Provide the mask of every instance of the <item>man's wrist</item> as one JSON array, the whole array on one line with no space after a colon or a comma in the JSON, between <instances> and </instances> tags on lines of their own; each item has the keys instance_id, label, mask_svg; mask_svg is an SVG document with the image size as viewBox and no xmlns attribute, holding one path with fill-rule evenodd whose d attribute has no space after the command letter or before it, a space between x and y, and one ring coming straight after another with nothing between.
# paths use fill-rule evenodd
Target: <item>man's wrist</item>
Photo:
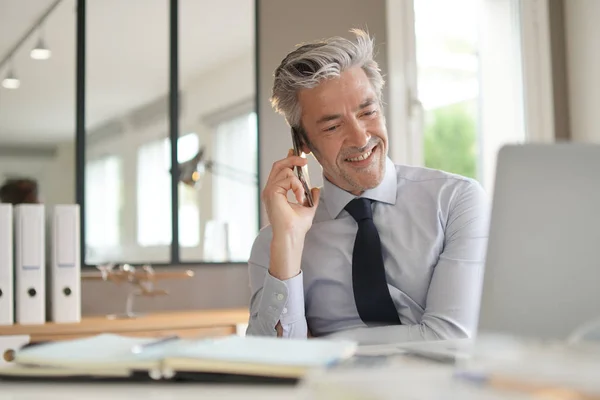
<instances>
[{"instance_id":1,"label":"man's wrist","mask_svg":"<svg viewBox=\"0 0 600 400\"><path fill-rule=\"evenodd\" d=\"M269 274L275 278L281 281L285 281L295 277L299 275L300 271L299 270L295 271L282 270L271 268L269 270Z\"/></svg>"},{"instance_id":2,"label":"man's wrist","mask_svg":"<svg viewBox=\"0 0 600 400\"><path fill-rule=\"evenodd\" d=\"M283 281L297 276L300 272L301 259L304 245L304 235L299 235L294 233L278 234L273 233L270 251L270 262L269 271L272 276Z\"/></svg>"}]
</instances>

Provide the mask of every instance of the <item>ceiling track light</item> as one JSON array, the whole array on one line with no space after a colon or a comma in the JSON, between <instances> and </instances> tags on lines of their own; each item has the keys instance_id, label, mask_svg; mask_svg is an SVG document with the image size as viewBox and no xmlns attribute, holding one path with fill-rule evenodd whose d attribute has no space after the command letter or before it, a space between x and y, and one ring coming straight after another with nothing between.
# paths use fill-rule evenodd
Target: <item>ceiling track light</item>
<instances>
[{"instance_id":1,"label":"ceiling track light","mask_svg":"<svg viewBox=\"0 0 600 400\"><path fill-rule=\"evenodd\" d=\"M2 86L7 89L18 89L20 85L20 81L14 72L14 70L11 65L11 67L8 71L6 76L2 81Z\"/></svg>"},{"instance_id":2,"label":"ceiling track light","mask_svg":"<svg viewBox=\"0 0 600 400\"><path fill-rule=\"evenodd\" d=\"M40 35L40 36L35 47L30 51L30 56L32 59L39 60L45 60L49 59L51 55L51 51L50 50L47 46L42 35Z\"/></svg>"},{"instance_id":3,"label":"ceiling track light","mask_svg":"<svg viewBox=\"0 0 600 400\"><path fill-rule=\"evenodd\" d=\"M0 70L7 64L15 58L14 56L19 49L36 30L41 31L41 26L53 10L60 4L62 0L55 0L38 19L33 25L19 40L5 56L0 61ZM34 48L30 52L30 58L37 60L45 60L51 57L51 52L47 46L41 33L40 36ZM20 81L14 71L13 65L10 65L6 76L2 81L2 87L9 89L17 89L20 85Z\"/></svg>"}]
</instances>

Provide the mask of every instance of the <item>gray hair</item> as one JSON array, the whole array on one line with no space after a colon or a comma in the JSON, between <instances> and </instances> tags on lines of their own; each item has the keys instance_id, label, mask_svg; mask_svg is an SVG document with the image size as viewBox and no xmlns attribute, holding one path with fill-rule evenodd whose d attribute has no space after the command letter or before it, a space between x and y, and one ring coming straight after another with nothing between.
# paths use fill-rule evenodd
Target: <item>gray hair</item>
<instances>
[{"instance_id":1,"label":"gray hair","mask_svg":"<svg viewBox=\"0 0 600 400\"><path fill-rule=\"evenodd\" d=\"M271 101L273 108L279 113L283 115L290 126L296 128L301 128L301 110L298 100L297 94L299 90L314 88L324 80L337 77L345 70L354 67L361 67L366 74L380 102L384 81L377 63L373 57L373 41L364 30L354 29L350 31L356 35L356 43L341 37L335 37L302 45L287 55L276 70Z\"/></svg>"}]
</instances>

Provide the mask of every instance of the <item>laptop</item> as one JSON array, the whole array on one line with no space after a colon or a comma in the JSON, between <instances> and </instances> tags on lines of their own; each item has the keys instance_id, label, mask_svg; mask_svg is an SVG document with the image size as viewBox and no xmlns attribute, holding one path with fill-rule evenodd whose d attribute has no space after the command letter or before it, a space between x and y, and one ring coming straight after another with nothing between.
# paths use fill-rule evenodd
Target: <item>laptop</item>
<instances>
[{"instance_id":1,"label":"laptop","mask_svg":"<svg viewBox=\"0 0 600 400\"><path fill-rule=\"evenodd\" d=\"M555 341L566 341L576 329L600 317L600 145L566 143L562 144L541 144L507 145L498 154L496 176L477 336L531 338ZM458 358L468 357L473 350L474 339L396 344L396 349L435 360L451 362Z\"/></svg>"},{"instance_id":2,"label":"laptop","mask_svg":"<svg viewBox=\"0 0 600 400\"><path fill-rule=\"evenodd\" d=\"M565 340L582 325L600 317L600 145L569 143L557 144L541 144L509 145L502 148L498 156L490 229L478 326L478 336L484 333L503 334L547 340Z\"/></svg>"}]
</instances>

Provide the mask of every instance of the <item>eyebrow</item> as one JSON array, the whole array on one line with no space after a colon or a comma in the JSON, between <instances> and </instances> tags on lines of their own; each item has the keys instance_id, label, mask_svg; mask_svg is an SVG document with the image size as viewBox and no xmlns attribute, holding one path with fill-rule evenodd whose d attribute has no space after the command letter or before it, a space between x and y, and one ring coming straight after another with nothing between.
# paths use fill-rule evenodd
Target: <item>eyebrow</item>
<instances>
[{"instance_id":1,"label":"eyebrow","mask_svg":"<svg viewBox=\"0 0 600 400\"><path fill-rule=\"evenodd\" d=\"M327 122L341 118L343 116L340 114L333 114L331 115L326 115L317 120L317 124L321 124ZM358 108L358 110L360 110L365 108L371 105L376 103L376 102L374 98L368 98L360 104Z\"/></svg>"},{"instance_id":2,"label":"eyebrow","mask_svg":"<svg viewBox=\"0 0 600 400\"><path fill-rule=\"evenodd\" d=\"M321 124L327 122L341 118L341 115L339 114L336 114L332 115L326 115L320 118L317 122L317 124Z\"/></svg>"},{"instance_id":3,"label":"eyebrow","mask_svg":"<svg viewBox=\"0 0 600 400\"><path fill-rule=\"evenodd\" d=\"M374 98L367 98L364 102L359 105L359 109L362 109L367 107L371 105L376 103L376 102Z\"/></svg>"}]
</instances>

